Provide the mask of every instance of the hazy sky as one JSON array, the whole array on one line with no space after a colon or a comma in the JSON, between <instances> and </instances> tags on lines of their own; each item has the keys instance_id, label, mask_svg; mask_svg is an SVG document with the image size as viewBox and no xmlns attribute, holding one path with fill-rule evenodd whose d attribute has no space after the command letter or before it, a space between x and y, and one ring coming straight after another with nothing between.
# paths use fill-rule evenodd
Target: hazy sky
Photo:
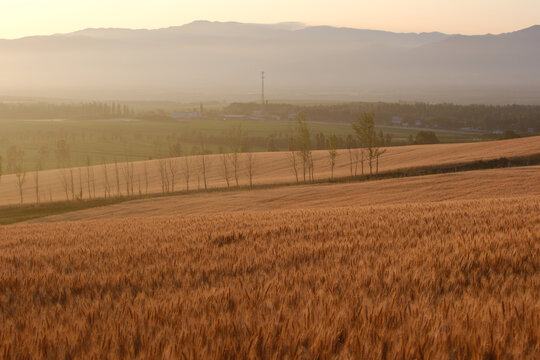
<instances>
[{"instance_id":1,"label":"hazy sky","mask_svg":"<svg viewBox=\"0 0 540 360\"><path fill-rule=\"evenodd\" d=\"M296 21L314 25L331 25L405 32L440 31L448 33L479 34L509 32L540 23L540 0L330 0L139 0L0 0L0 38L16 38L30 35L69 32L89 27L157 28L184 24L196 20L230 21L268 23Z\"/></svg>"}]
</instances>

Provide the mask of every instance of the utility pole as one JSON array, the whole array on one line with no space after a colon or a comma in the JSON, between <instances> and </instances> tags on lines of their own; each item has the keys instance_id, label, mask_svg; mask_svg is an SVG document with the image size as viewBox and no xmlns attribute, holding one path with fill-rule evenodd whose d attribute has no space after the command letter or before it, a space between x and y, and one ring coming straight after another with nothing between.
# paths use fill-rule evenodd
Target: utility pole
<instances>
[{"instance_id":1,"label":"utility pole","mask_svg":"<svg viewBox=\"0 0 540 360\"><path fill-rule=\"evenodd\" d=\"M263 109L265 104L264 87L264 71L262 71L261 74L262 86L261 99L261 103L263 107Z\"/></svg>"}]
</instances>

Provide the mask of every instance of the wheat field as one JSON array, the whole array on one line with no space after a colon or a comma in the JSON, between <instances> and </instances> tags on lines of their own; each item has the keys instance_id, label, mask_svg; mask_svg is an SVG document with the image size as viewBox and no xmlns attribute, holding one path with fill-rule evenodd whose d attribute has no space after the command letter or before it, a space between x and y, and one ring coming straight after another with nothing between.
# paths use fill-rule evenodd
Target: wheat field
<instances>
[{"instance_id":1,"label":"wheat field","mask_svg":"<svg viewBox=\"0 0 540 360\"><path fill-rule=\"evenodd\" d=\"M131 177L132 189L134 194L158 193L162 191L159 160L132 162L128 165L120 159L116 169L114 163L106 166L94 166L87 168L75 168L63 170L49 170L39 172L40 191L39 196L41 202L60 201L82 193L83 200L91 193L97 197L104 197L106 173L111 195L127 195L126 178ZM384 171L423 166L431 166L500 158L540 154L540 136L517 139L477 143L424 145L390 147L380 159L379 170ZM255 185L289 183L296 181L291 165L288 152L254 154L254 181ZM222 188L227 186L223 175L221 155L211 155L206 157L207 165L207 182L209 188ZM3 175L0 184L0 205L15 204L20 202L16 175ZM327 151L313 151L314 175L316 179L328 179L331 175ZM200 157L194 156L189 158L191 162L189 184L190 190L205 188L200 171ZM339 177L350 176L350 160L347 150L341 150L337 159L334 176ZM35 203L35 173L29 172L26 176L23 188L23 202L28 203ZM169 159L176 163L177 172L175 180L175 190L186 190L184 163L182 159ZM246 154L240 154L239 167L239 185L249 184L246 168ZM73 176L73 189L66 192L65 181L71 182ZM229 174L231 185L235 186L231 165L229 165ZM365 163L365 172L370 171ZM360 167L356 173L361 173ZM88 181L89 175L93 180Z\"/></svg>"},{"instance_id":2,"label":"wheat field","mask_svg":"<svg viewBox=\"0 0 540 360\"><path fill-rule=\"evenodd\" d=\"M540 196L540 166L482 170L414 177L389 179L356 183L299 185L249 191L239 191L208 193L199 193L129 201L114 205L93 208L35 219L27 222L32 223L86 220L173 215L190 215L286 209L319 209L355 206L359 207L366 206L400 204L424 202L437 202L446 200L487 199L494 198Z\"/></svg>"},{"instance_id":3,"label":"wheat field","mask_svg":"<svg viewBox=\"0 0 540 360\"><path fill-rule=\"evenodd\" d=\"M335 208L280 210L237 213L133 218L26 225L22 224L0 227L0 357L17 359L44 358L134 359L139 358L239 359L244 358L279 359L537 359L540 354L540 196L501 199L451 200L442 202Z\"/></svg>"}]
</instances>

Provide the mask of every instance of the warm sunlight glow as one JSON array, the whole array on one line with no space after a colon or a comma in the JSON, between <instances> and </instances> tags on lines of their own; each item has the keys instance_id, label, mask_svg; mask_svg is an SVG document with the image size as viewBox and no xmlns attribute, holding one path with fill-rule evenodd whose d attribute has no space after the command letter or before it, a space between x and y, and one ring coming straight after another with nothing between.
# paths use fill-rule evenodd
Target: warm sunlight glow
<instances>
[{"instance_id":1,"label":"warm sunlight glow","mask_svg":"<svg viewBox=\"0 0 540 360\"><path fill-rule=\"evenodd\" d=\"M298 21L313 25L317 24L386 30L400 32L425 32L436 31L469 34L498 33L514 31L540 22L540 2L536 0L366 0L359 1L341 0L297 0L293 2L284 0L264 1L238 0L225 1L217 0L181 1L163 0L119 0L115 1L103 0L3 0L0 4L0 38L16 38L26 36L70 32L84 28L95 27L158 28L183 24L196 20L232 21L270 23L289 21Z\"/></svg>"},{"instance_id":2,"label":"warm sunlight glow","mask_svg":"<svg viewBox=\"0 0 540 360\"><path fill-rule=\"evenodd\" d=\"M538 359L540 339L540 0L0 0L0 359L279 359Z\"/></svg>"}]
</instances>

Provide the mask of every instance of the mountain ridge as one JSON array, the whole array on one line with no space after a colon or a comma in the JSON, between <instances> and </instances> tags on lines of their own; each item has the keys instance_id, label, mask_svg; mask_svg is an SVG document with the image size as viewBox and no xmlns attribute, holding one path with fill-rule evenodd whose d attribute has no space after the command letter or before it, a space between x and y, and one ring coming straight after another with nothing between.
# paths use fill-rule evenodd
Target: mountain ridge
<instances>
[{"instance_id":1,"label":"mountain ridge","mask_svg":"<svg viewBox=\"0 0 540 360\"><path fill-rule=\"evenodd\" d=\"M134 32L139 31L146 31L151 32L156 31L178 29L194 26L204 25L208 26L221 25L236 25L251 26L292 31L296 31L308 28L321 28L341 30L346 30L363 31L377 33L382 33L406 35L435 35L458 36L474 37L479 36L495 36L511 34L530 31L540 31L540 24L533 25L510 32L478 34L473 35L463 34L449 34L438 31L406 32L399 32L386 30L350 27L343 27L327 25L307 25L300 22L285 22L262 24L264 23L246 23L231 21L219 21L197 20L186 24L157 28L135 28L113 27L91 27L65 33L59 33L47 35L33 35L12 39L4 39L0 38L0 40L18 40L31 37L44 37L83 34L87 31L105 30L126 31Z\"/></svg>"},{"instance_id":2,"label":"mountain ridge","mask_svg":"<svg viewBox=\"0 0 540 360\"><path fill-rule=\"evenodd\" d=\"M170 99L196 100L200 94L213 99L226 97L235 100L253 99L260 88L260 70L268 73L267 89L269 96L286 97L340 96L346 94L356 100L389 99L427 100L437 92L441 94L436 101L455 101L474 89L484 97L495 90L503 101L523 101L514 94L523 92L530 99L540 93L540 26L536 25L510 33L479 35L444 34L439 32L423 33L395 33L386 31L325 26L308 26L298 23L260 24L197 21L185 25L154 29L90 28L64 34L29 37L13 40L0 40L0 79L0 93L11 95L77 94L81 97L100 97L129 98L142 95Z\"/></svg>"},{"instance_id":3,"label":"mountain ridge","mask_svg":"<svg viewBox=\"0 0 540 360\"><path fill-rule=\"evenodd\" d=\"M156 28L134 28L112 27L91 27L65 33L60 33L48 35L31 35L26 37L41 36L48 36L72 34L88 30L131 30L135 31L140 30L145 30L150 31L177 28L201 24L211 25L214 24L232 24L251 25L261 27L274 27L286 29L286 27L296 27L293 29L287 29L293 31L303 28L312 27L322 27L338 29L349 29L367 31L392 33L395 34L414 34L418 35L435 33L449 35L476 36L495 35L502 35L531 30L536 30L540 31L540 24L536 24L523 28L518 29L514 31L498 33L489 33L472 35L462 34L449 34L437 31L409 32L398 32L386 30L362 28L358 28L345 26L344 27L327 25L309 25L299 22L258 23L245 23L233 21L220 21L196 20L185 24ZM17 40L22 38L12 39L13 40Z\"/></svg>"}]
</instances>

